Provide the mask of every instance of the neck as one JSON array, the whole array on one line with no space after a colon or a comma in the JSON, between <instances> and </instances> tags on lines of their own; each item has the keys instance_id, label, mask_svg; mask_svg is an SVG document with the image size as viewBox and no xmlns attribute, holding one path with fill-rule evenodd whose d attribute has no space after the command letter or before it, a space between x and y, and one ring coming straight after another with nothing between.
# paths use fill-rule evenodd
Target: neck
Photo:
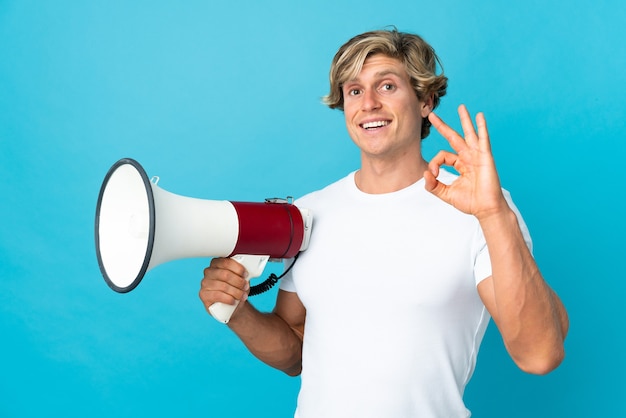
<instances>
[{"instance_id":1,"label":"neck","mask_svg":"<svg viewBox=\"0 0 626 418\"><path fill-rule=\"evenodd\" d=\"M365 193L374 194L391 193L406 188L421 179L428 166L427 162L420 156L417 160L410 161L403 163L394 162L390 163L380 162L362 159L362 165L360 170L355 173L355 182L357 187Z\"/></svg>"}]
</instances>

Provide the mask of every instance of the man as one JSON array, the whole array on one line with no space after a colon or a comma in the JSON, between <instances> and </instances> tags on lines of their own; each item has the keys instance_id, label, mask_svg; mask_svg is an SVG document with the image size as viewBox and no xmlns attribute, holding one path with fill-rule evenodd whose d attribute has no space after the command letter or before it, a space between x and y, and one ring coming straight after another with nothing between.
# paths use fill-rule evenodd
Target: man
<instances>
[{"instance_id":1,"label":"man","mask_svg":"<svg viewBox=\"0 0 626 418\"><path fill-rule=\"evenodd\" d=\"M335 55L330 74L331 91L324 102L344 112L347 129L361 153L361 168L330 186L299 199L297 205L313 210L314 224L310 244L281 285L273 313L261 313L248 303L240 303L228 325L256 357L290 375L302 375L296 418L360 417L470 417L461 397L473 372L479 347L490 317L496 322L510 356L523 371L544 375L559 365L564 356L563 342L568 329L568 317L560 300L546 284L531 254L528 232L508 193L501 188L491 151L485 117L478 113L475 128L466 107L459 107L463 138L432 112L446 91L447 78L435 72L438 59L432 48L418 36L391 30L368 32L350 39ZM207 309L212 303L245 301L249 287L243 267L231 259L213 259L202 280L200 296ZM431 124L448 140L455 152L441 151L428 164L421 155L421 140L428 135ZM454 166L459 176L442 169L442 165Z\"/></svg>"}]
</instances>

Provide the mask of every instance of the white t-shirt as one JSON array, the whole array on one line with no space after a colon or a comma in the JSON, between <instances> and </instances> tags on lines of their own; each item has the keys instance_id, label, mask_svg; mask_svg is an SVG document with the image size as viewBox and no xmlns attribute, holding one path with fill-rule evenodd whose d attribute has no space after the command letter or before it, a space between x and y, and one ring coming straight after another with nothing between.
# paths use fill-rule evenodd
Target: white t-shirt
<instances>
[{"instance_id":1,"label":"white t-shirt","mask_svg":"<svg viewBox=\"0 0 626 418\"><path fill-rule=\"evenodd\" d=\"M321 190L307 195L295 202L298 206L312 210L314 221L309 248L301 253L294 269L281 281L281 289L296 292L307 310L303 349L303 366L296 418L470 417L463 401L463 392L473 372L479 347L490 317L477 292L476 285L491 274L490 260L482 231L475 217L464 214L425 190L423 179L405 189L389 194L365 194L357 188L352 174ZM438 178L445 183L453 182L455 175L443 170ZM530 245L528 232L518 213L525 238ZM506 194L512 208L517 211Z\"/></svg>"}]
</instances>

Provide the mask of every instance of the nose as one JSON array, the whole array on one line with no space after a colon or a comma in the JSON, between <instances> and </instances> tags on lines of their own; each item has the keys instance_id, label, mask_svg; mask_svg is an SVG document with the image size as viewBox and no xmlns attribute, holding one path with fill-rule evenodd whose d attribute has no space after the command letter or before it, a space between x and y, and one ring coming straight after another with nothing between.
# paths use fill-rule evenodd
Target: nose
<instances>
[{"instance_id":1,"label":"nose","mask_svg":"<svg viewBox=\"0 0 626 418\"><path fill-rule=\"evenodd\" d=\"M367 90L363 92L362 99L362 109L365 111L370 111L374 110L379 109L381 105L378 99L376 90Z\"/></svg>"}]
</instances>

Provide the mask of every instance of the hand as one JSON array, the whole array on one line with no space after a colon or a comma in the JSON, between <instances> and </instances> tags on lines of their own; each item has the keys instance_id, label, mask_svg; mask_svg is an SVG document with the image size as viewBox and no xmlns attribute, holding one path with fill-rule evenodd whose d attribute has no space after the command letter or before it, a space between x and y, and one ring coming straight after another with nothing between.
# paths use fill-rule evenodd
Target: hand
<instances>
[{"instance_id":1,"label":"hand","mask_svg":"<svg viewBox=\"0 0 626 418\"><path fill-rule=\"evenodd\" d=\"M203 303L207 312L212 304L218 302L233 305L238 301L243 302L247 299L250 288L249 281L245 279L246 270L242 264L230 258L213 258L209 266L204 271L204 276L201 282L201 288L199 292L199 296ZM239 303L238 309L244 304Z\"/></svg>"},{"instance_id":2,"label":"hand","mask_svg":"<svg viewBox=\"0 0 626 418\"><path fill-rule=\"evenodd\" d=\"M477 133L475 129L468 111L465 106L461 105L458 110L465 139L441 120L438 116L431 112L428 117L435 129L448 141L455 152L441 151L429 162L428 170L424 174L426 190L465 213L474 215L480 220L498 212L508 206L503 196L491 149L485 118L482 113L478 113L476 117ZM461 174L450 186L440 182L436 178L442 165L452 166Z\"/></svg>"}]
</instances>

